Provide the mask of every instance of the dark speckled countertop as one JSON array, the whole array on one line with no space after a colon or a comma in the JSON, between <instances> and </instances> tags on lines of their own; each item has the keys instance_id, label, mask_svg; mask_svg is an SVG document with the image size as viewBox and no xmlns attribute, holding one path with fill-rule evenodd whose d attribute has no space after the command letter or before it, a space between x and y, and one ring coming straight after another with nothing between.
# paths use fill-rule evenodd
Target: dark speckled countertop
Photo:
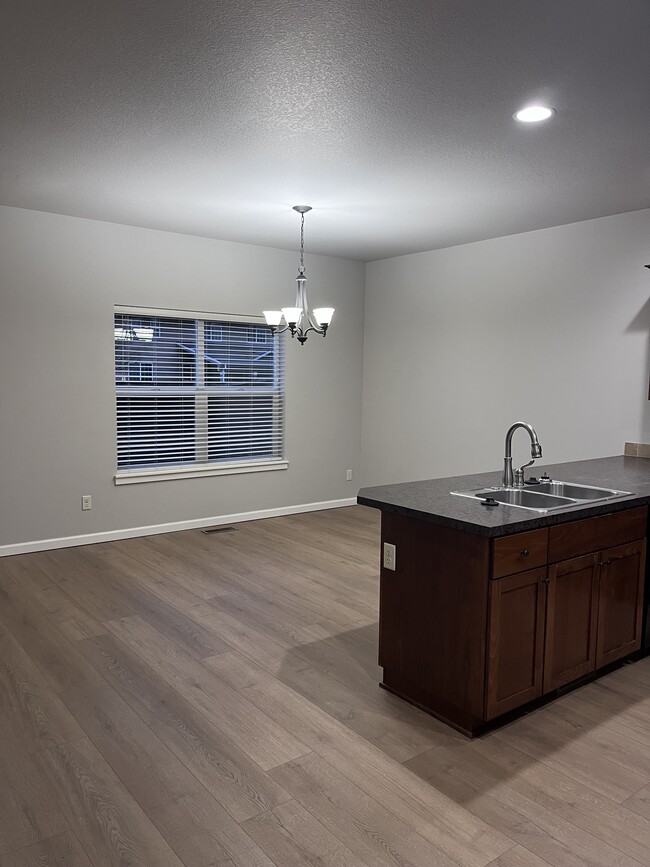
<instances>
[{"instance_id":1,"label":"dark speckled countertop","mask_svg":"<svg viewBox=\"0 0 650 867\"><path fill-rule=\"evenodd\" d=\"M604 487L631 492L630 496L602 502L598 504L574 506L546 513L539 513L505 505L489 508L481 506L479 500L456 496L449 492L477 489L501 484L501 471L364 488L359 491L357 500L359 504L414 517L489 537L502 536L648 504L650 500L650 459L622 456L604 458L535 467L536 474L540 475L545 471L555 480Z\"/></svg>"}]
</instances>

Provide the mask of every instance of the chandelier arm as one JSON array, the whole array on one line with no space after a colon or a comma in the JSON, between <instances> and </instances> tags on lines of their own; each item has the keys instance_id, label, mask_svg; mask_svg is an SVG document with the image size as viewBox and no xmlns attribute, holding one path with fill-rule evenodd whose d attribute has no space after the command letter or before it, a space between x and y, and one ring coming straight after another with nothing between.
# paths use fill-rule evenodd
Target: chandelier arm
<instances>
[{"instance_id":1,"label":"chandelier arm","mask_svg":"<svg viewBox=\"0 0 650 867\"><path fill-rule=\"evenodd\" d=\"M307 330L311 330L318 331L320 330L320 326L313 318L310 310L307 308L306 314L306 318L308 322L309 326Z\"/></svg>"},{"instance_id":2,"label":"chandelier arm","mask_svg":"<svg viewBox=\"0 0 650 867\"><path fill-rule=\"evenodd\" d=\"M292 338L297 338L302 345L307 339L309 332L313 332L321 336L326 337L328 326L324 324L323 326L310 325L305 329L299 326L293 328L289 325L285 325L283 328L271 326L272 335L281 334L289 330Z\"/></svg>"},{"instance_id":3,"label":"chandelier arm","mask_svg":"<svg viewBox=\"0 0 650 867\"><path fill-rule=\"evenodd\" d=\"M322 327L314 325L310 325L307 329L299 329L303 335L307 335L308 333L312 331L316 333L324 336L327 330Z\"/></svg>"}]
</instances>

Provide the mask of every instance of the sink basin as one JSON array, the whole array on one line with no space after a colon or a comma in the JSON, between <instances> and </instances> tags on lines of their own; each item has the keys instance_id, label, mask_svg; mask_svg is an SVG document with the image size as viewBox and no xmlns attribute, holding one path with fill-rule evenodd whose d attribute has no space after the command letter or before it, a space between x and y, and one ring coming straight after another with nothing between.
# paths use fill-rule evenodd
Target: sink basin
<instances>
[{"instance_id":1,"label":"sink basin","mask_svg":"<svg viewBox=\"0 0 650 867\"><path fill-rule=\"evenodd\" d=\"M553 481L549 483L542 483L538 485L531 486L531 490L540 493L591 501L624 495L628 492L621 492L617 490L580 485L569 483Z\"/></svg>"},{"instance_id":2,"label":"sink basin","mask_svg":"<svg viewBox=\"0 0 650 867\"><path fill-rule=\"evenodd\" d=\"M572 498L555 496L543 493L532 492L525 489L503 489L490 492L474 494L475 496L483 498L490 497L500 503L538 510L547 510L550 508L557 508L571 506L577 502Z\"/></svg>"},{"instance_id":3,"label":"sink basin","mask_svg":"<svg viewBox=\"0 0 650 867\"><path fill-rule=\"evenodd\" d=\"M514 488L492 487L469 491L451 491L453 495L483 500L490 498L501 504L527 509L539 512L546 512L550 510L569 507L578 504L578 500L567 497L560 497L526 489Z\"/></svg>"},{"instance_id":4,"label":"sink basin","mask_svg":"<svg viewBox=\"0 0 650 867\"><path fill-rule=\"evenodd\" d=\"M572 506L591 504L619 497L628 496L629 492L620 491L612 489L581 485L558 481L554 481L524 488L517 488L498 486L468 491L451 491L452 495L483 499L490 498L501 504L530 510L542 513Z\"/></svg>"}]
</instances>

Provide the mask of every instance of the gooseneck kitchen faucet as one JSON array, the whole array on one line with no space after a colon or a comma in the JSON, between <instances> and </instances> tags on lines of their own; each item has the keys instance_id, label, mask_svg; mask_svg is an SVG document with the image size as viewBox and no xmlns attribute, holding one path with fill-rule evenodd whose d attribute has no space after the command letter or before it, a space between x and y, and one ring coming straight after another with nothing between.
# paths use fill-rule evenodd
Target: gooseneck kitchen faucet
<instances>
[{"instance_id":1,"label":"gooseneck kitchen faucet","mask_svg":"<svg viewBox=\"0 0 650 867\"><path fill-rule=\"evenodd\" d=\"M524 469L532 464L535 459L542 457L542 449L539 443L536 432L532 426L523 422L517 422L511 426L507 432L505 440L505 448L504 467L502 483L507 487L524 487ZM531 461L516 469L513 477L512 460L512 438L515 430L519 428L524 428L529 434L531 441Z\"/></svg>"}]
</instances>

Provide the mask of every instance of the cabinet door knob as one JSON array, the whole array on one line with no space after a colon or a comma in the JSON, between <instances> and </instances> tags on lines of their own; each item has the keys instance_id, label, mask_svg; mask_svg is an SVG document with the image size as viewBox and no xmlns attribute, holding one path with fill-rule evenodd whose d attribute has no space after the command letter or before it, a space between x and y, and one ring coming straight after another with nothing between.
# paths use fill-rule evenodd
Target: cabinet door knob
<instances>
[{"instance_id":1,"label":"cabinet door knob","mask_svg":"<svg viewBox=\"0 0 650 867\"><path fill-rule=\"evenodd\" d=\"M527 549L525 549L521 551L521 556L525 558L529 556L529 550Z\"/></svg>"},{"instance_id":2,"label":"cabinet door knob","mask_svg":"<svg viewBox=\"0 0 650 867\"><path fill-rule=\"evenodd\" d=\"M550 584L550 578L547 577L543 579L543 583L547 585Z\"/></svg>"}]
</instances>

